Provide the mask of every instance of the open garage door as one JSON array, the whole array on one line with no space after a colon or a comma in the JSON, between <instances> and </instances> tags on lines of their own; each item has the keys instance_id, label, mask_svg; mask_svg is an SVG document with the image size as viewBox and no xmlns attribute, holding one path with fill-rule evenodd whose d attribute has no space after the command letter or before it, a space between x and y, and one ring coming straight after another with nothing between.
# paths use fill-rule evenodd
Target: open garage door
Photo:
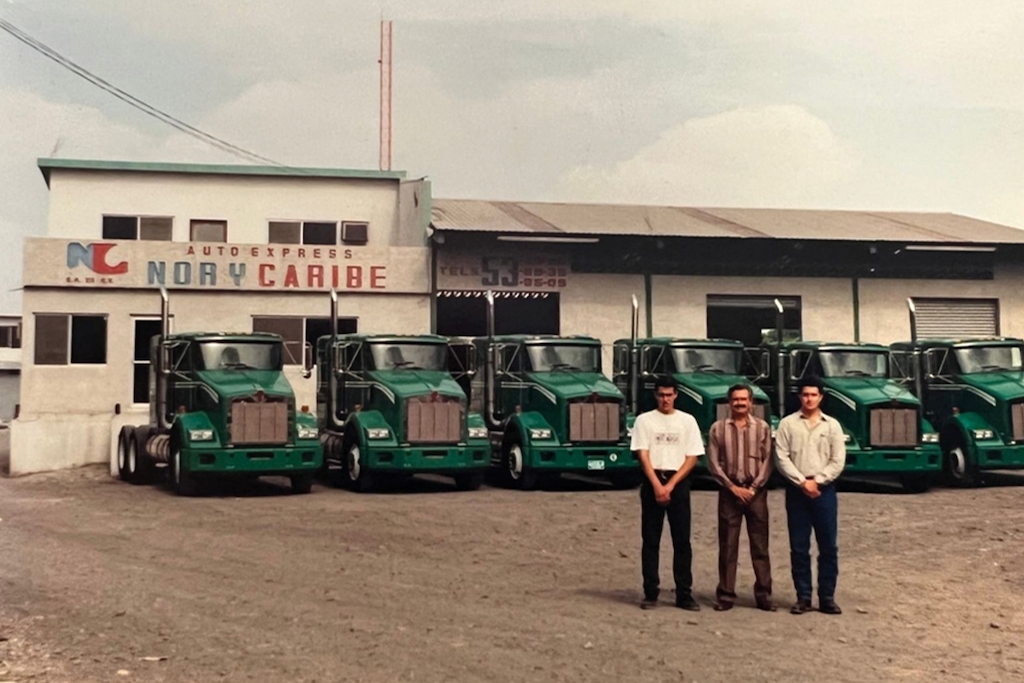
<instances>
[{"instance_id":1,"label":"open garage door","mask_svg":"<svg viewBox=\"0 0 1024 683\"><path fill-rule=\"evenodd\" d=\"M545 292L495 292L495 333L499 335L512 334L559 334L560 327L559 293ZM487 310L484 292L443 290L437 296L437 334L448 336L483 336L487 334Z\"/></svg>"},{"instance_id":2,"label":"open garage door","mask_svg":"<svg viewBox=\"0 0 1024 683\"><path fill-rule=\"evenodd\" d=\"M920 338L962 338L999 336L998 299L949 299L913 298L917 316L917 333Z\"/></svg>"}]
</instances>

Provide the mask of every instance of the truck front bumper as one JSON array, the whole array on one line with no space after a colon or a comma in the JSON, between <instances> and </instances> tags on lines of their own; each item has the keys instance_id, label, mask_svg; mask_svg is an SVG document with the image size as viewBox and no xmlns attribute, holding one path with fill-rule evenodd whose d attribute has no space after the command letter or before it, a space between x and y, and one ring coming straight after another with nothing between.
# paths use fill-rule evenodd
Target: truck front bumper
<instances>
[{"instance_id":1,"label":"truck front bumper","mask_svg":"<svg viewBox=\"0 0 1024 683\"><path fill-rule=\"evenodd\" d=\"M1010 445L997 444L992 446L977 444L976 451L978 459L977 465L979 469L995 470L1002 469L1024 469L1024 444Z\"/></svg>"},{"instance_id":2,"label":"truck front bumper","mask_svg":"<svg viewBox=\"0 0 1024 683\"><path fill-rule=\"evenodd\" d=\"M595 474L634 470L638 468L638 460L628 446L622 445L562 446L547 446L537 445L524 452L524 466L538 470L566 472L587 472Z\"/></svg>"},{"instance_id":3,"label":"truck front bumper","mask_svg":"<svg viewBox=\"0 0 1024 683\"><path fill-rule=\"evenodd\" d=\"M930 445L912 449L847 449L844 473L855 474L927 474L942 471L942 453L939 445Z\"/></svg>"},{"instance_id":4,"label":"truck front bumper","mask_svg":"<svg viewBox=\"0 0 1024 683\"><path fill-rule=\"evenodd\" d=\"M444 474L483 472L489 467L490 450L488 444L485 442L477 445L467 446L382 446L369 448L360 453L364 463L371 471L384 473L405 474L427 473Z\"/></svg>"},{"instance_id":5,"label":"truck front bumper","mask_svg":"<svg viewBox=\"0 0 1024 683\"><path fill-rule=\"evenodd\" d=\"M306 473L314 473L321 467L323 460L320 445L316 441L296 446L263 448L238 447L234 448L190 448L181 450L183 468L195 475L207 474L212 475L231 474L261 476L279 475L284 476Z\"/></svg>"}]
</instances>

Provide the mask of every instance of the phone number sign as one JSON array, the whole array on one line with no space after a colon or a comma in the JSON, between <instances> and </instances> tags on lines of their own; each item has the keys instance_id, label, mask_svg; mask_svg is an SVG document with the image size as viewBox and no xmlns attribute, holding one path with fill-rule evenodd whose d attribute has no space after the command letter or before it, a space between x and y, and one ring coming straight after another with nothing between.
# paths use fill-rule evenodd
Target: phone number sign
<instances>
[{"instance_id":1,"label":"phone number sign","mask_svg":"<svg viewBox=\"0 0 1024 683\"><path fill-rule=\"evenodd\" d=\"M559 260L529 257L450 255L438 254L438 288L456 290L535 291L559 291L567 286L570 270L567 264Z\"/></svg>"}]
</instances>

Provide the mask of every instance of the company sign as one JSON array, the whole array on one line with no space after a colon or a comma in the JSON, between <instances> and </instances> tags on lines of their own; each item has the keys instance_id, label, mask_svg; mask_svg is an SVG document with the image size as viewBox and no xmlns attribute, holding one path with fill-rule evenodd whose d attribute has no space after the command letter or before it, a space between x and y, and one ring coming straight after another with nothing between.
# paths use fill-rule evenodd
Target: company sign
<instances>
[{"instance_id":1,"label":"company sign","mask_svg":"<svg viewBox=\"0 0 1024 683\"><path fill-rule=\"evenodd\" d=\"M529 256L484 255L449 253L440 252L438 256L438 289L450 290L541 291L558 291L566 287L570 276L570 268L564 260Z\"/></svg>"},{"instance_id":2,"label":"company sign","mask_svg":"<svg viewBox=\"0 0 1024 683\"><path fill-rule=\"evenodd\" d=\"M43 238L28 238L25 247L24 286L54 286L108 288L153 288L161 286L178 289L290 291L325 291L331 289L372 292L429 293L429 249L421 247L398 247L378 249L364 247L285 245L245 245L135 241L79 241Z\"/></svg>"}]
</instances>

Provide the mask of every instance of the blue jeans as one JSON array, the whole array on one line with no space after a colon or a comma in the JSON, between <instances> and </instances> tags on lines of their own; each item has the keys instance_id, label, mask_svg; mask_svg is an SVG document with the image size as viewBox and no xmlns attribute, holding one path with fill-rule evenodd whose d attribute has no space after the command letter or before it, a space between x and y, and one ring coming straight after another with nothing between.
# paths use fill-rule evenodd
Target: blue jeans
<instances>
[{"instance_id":1,"label":"blue jeans","mask_svg":"<svg viewBox=\"0 0 1024 683\"><path fill-rule=\"evenodd\" d=\"M837 540L838 530L838 502L834 484L819 487L821 494L817 499L808 498L798 487L786 486L786 507L791 554L792 576L798 599L810 601L813 591L810 551L810 537L813 529L818 548L818 599L831 600L834 596L839 568Z\"/></svg>"}]
</instances>

